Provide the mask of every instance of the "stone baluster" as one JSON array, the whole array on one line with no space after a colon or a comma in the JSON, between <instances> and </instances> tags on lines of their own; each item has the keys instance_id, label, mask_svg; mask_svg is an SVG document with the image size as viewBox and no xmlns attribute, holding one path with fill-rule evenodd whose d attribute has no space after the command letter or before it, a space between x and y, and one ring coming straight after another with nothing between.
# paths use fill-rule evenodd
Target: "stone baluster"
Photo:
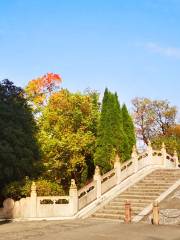
<instances>
[{"instance_id":1,"label":"stone baluster","mask_svg":"<svg viewBox=\"0 0 180 240\"><path fill-rule=\"evenodd\" d=\"M71 210L72 215L76 214L78 211L78 196L77 187L74 179L71 179L71 183L69 191L69 195L70 199L69 202Z\"/></svg>"},{"instance_id":2,"label":"stone baluster","mask_svg":"<svg viewBox=\"0 0 180 240\"><path fill-rule=\"evenodd\" d=\"M167 166L167 161L166 157L167 153L166 152L166 148L164 143L163 141L161 150L162 158L162 164L165 169Z\"/></svg>"},{"instance_id":3,"label":"stone baluster","mask_svg":"<svg viewBox=\"0 0 180 240\"><path fill-rule=\"evenodd\" d=\"M96 181L97 196L97 198L100 198L101 196L101 177L100 170L98 166L96 166L94 176L93 177L94 181Z\"/></svg>"},{"instance_id":4,"label":"stone baluster","mask_svg":"<svg viewBox=\"0 0 180 240\"><path fill-rule=\"evenodd\" d=\"M131 156L133 163L134 168L134 172L135 174L138 170L138 158L136 146L134 144Z\"/></svg>"},{"instance_id":5,"label":"stone baluster","mask_svg":"<svg viewBox=\"0 0 180 240\"><path fill-rule=\"evenodd\" d=\"M153 151L150 140L148 140L147 152L148 154L148 163L146 164L151 165L153 164Z\"/></svg>"},{"instance_id":6,"label":"stone baluster","mask_svg":"<svg viewBox=\"0 0 180 240\"><path fill-rule=\"evenodd\" d=\"M116 154L114 163L114 167L116 176L116 184L119 184L121 181L121 166L120 159L118 154Z\"/></svg>"},{"instance_id":7,"label":"stone baluster","mask_svg":"<svg viewBox=\"0 0 180 240\"><path fill-rule=\"evenodd\" d=\"M173 156L175 163L175 168L179 168L179 164L178 155L176 150L174 150L174 156Z\"/></svg>"},{"instance_id":8,"label":"stone baluster","mask_svg":"<svg viewBox=\"0 0 180 240\"><path fill-rule=\"evenodd\" d=\"M29 211L30 209L30 217L34 217L33 218L37 217L37 196L36 185L34 181L31 186L30 202L30 206Z\"/></svg>"}]
</instances>

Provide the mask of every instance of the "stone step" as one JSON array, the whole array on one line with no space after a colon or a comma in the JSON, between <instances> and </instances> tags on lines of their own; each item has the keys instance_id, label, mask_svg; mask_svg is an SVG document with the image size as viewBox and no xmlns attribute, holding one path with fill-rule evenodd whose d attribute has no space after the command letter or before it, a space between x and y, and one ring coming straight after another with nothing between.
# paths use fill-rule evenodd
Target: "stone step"
<instances>
[{"instance_id":1,"label":"stone step","mask_svg":"<svg viewBox=\"0 0 180 240\"><path fill-rule=\"evenodd\" d=\"M132 198L131 203L135 204L140 203L147 203L147 204L152 201L148 199L133 199ZM109 203L109 204L113 203L112 204L114 203L114 205L121 204L125 204L125 201L127 200L120 198L122 197L118 198L112 199L114 200Z\"/></svg>"},{"instance_id":2,"label":"stone step","mask_svg":"<svg viewBox=\"0 0 180 240\"><path fill-rule=\"evenodd\" d=\"M154 201L151 199L147 199L149 200L145 199L141 200L142 202L135 202L140 200L141 199L131 199L129 200L132 205L135 206L140 206L145 205L145 206L150 204ZM114 202L110 202L107 206L107 207L109 206L114 208L119 207L125 206L125 201L121 202L117 201L112 201Z\"/></svg>"},{"instance_id":3,"label":"stone step","mask_svg":"<svg viewBox=\"0 0 180 240\"><path fill-rule=\"evenodd\" d=\"M109 208L119 210L120 209L124 209L125 207L125 202L122 203L119 203L119 205L117 204L111 204L107 205L104 207L102 208L105 209L111 209ZM137 202L131 202L133 201L130 202L132 207L142 207L146 206L151 203L153 203L151 201L147 202L139 202L141 203Z\"/></svg>"},{"instance_id":4,"label":"stone step","mask_svg":"<svg viewBox=\"0 0 180 240\"><path fill-rule=\"evenodd\" d=\"M147 184L145 183L158 184L167 184L165 183L169 184L174 182L176 181L172 180L166 181L168 180L164 181L166 180L158 181L158 182L154 180L149 179L143 180L138 183L143 183Z\"/></svg>"},{"instance_id":5,"label":"stone step","mask_svg":"<svg viewBox=\"0 0 180 240\"><path fill-rule=\"evenodd\" d=\"M155 175L160 174L164 175L167 174L173 174L171 175L175 174L179 174L180 176L179 169L178 170L174 169L168 169L170 170L164 169L162 170L158 170L151 173L151 175Z\"/></svg>"},{"instance_id":6,"label":"stone step","mask_svg":"<svg viewBox=\"0 0 180 240\"><path fill-rule=\"evenodd\" d=\"M125 196L121 196L121 199L129 200L130 201L132 199L143 199L141 200L146 199L148 199L153 200L157 198L159 196L155 195L157 196L148 196L144 195L144 196L137 195L131 196L133 195L123 195Z\"/></svg>"},{"instance_id":7,"label":"stone step","mask_svg":"<svg viewBox=\"0 0 180 240\"><path fill-rule=\"evenodd\" d=\"M126 190L143 190L143 191L147 189L156 190L164 190L168 188L165 186L152 186L148 188L147 186L141 186L141 189L140 187L135 185L136 186L131 187L128 189Z\"/></svg>"},{"instance_id":8,"label":"stone step","mask_svg":"<svg viewBox=\"0 0 180 240\"><path fill-rule=\"evenodd\" d=\"M114 211L112 210L117 211L122 211L123 210L124 212L125 206L126 205L112 206L114 205L110 205L106 206L107 207L100 209L103 210L111 210ZM141 204L139 204L135 205L131 204L131 208L134 209L141 209L145 207L146 206L148 205L145 203Z\"/></svg>"},{"instance_id":9,"label":"stone step","mask_svg":"<svg viewBox=\"0 0 180 240\"><path fill-rule=\"evenodd\" d=\"M131 192L132 191L133 192L137 192L137 193L142 191L146 193L151 192L161 193L167 190L169 187L165 187L167 188L163 188L159 189L160 188L155 189L147 188L149 189L146 188L142 189L136 188L138 189L134 189L130 191L130 190L125 192Z\"/></svg>"},{"instance_id":10,"label":"stone step","mask_svg":"<svg viewBox=\"0 0 180 240\"><path fill-rule=\"evenodd\" d=\"M139 193L137 194L142 193L146 193L144 194L153 193L158 193L158 194L162 192L162 190L156 189L157 190L153 190L151 188L147 189L143 189L145 190L139 189L135 190L137 189L130 189L125 191L124 193Z\"/></svg>"},{"instance_id":11,"label":"stone step","mask_svg":"<svg viewBox=\"0 0 180 240\"><path fill-rule=\"evenodd\" d=\"M106 214L112 214L115 215L113 214L120 215L124 215L125 213L125 209L118 210L110 209L103 209L99 211L97 211L97 213ZM135 213L141 212L140 211L144 208L132 208L132 212Z\"/></svg>"},{"instance_id":12,"label":"stone step","mask_svg":"<svg viewBox=\"0 0 180 240\"><path fill-rule=\"evenodd\" d=\"M125 216L123 211L123 213L116 214L106 213L99 213L97 212L91 216L94 218L100 218L113 219L117 219L124 220ZM140 213L138 212L132 212L132 218L138 214Z\"/></svg>"},{"instance_id":13,"label":"stone step","mask_svg":"<svg viewBox=\"0 0 180 240\"><path fill-rule=\"evenodd\" d=\"M141 196L142 197L147 196L151 196L149 197L154 196L159 196L159 193L153 192L155 193L150 194L152 193L148 193L141 191L143 192L125 192L120 195L120 197L129 196L133 197L134 196Z\"/></svg>"},{"instance_id":14,"label":"stone step","mask_svg":"<svg viewBox=\"0 0 180 240\"><path fill-rule=\"evenodd\" d=\"M157 187L159 186L162 187L168 187L173 185L170 183L137 183L139 184L135 186L138 186L139 188L144 187L158 186Z\"/></svg>"},{"instance_id":15,"label":"stone step","mask_svg":"<svg viewBox=\"0 0 180 240\"><path fill-rule=\"evenodd\" d=\"M168 170L158 170L153 172L148 176L147 176L142 180L138 182L117 196L104 206L95 213L94 212L93 217L100 219L111 219L124 220L125 210L125 204L126 200L130 201L131 205L132 213L132 217L136 216L138 214L146 207L150 204L152 204L154 200L158 197L180 178L180 171Z\"/></svg>"},{"instance_id":16,"label":"stone step","mask_svg":"<svg viewBox=\"0 0 180 240\"><path fill-rule=\"evenodd\" d=\"M93 217L97 218L101 218L116 219L124 219L124 215L116 214L109 214L105 213L107 214L103 213L96 213L92 215Z\"/></svg>"},{"instance_id":17,"label":"stone step","mask_svg":"<svg viewBox=\"0 0 180 240\"><path fill-rule=\"evenodd\" d=\"M149 181L166 181L164 182L169 181L176 181L177 177L173 177L163 178L159 178L154 177L150 178L147 178L143 180L146 181L144 180Z\"/></svg>"}]
</instances>

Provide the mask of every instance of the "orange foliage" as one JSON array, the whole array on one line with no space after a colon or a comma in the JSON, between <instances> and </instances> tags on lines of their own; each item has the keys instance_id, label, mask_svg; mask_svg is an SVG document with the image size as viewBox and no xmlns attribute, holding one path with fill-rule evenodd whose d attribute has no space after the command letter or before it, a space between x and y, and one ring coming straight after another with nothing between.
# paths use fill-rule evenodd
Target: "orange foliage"
<instances>
[{"instance_id":1,"label":"orange foliage","mask_svg":"<svg viewBox=\"0 0 180 240\"><path fill-rule=\"evenodd\" d=\"M177 137L180 137L180 124L178 124L174 126L169 128L168 131L167 135L168 134L169 135L173 135Z\"/></svg>"},{"instance_id":2,"label":"orange foliage","mask_svg":"<svg viewBox=\"0 0 180 240\"><path fill-rule=\"evenodd\" d=\"M48 73L44 75L43 76L36 79L31 80L28 84L26 88L26 92L28 96L34 103L38 104L42 104L45 99L46 99L46 95L51 93L54 90L59 87L59 86L62 81L62 77L61 79L60 75L52 73Z\"/></svg>"}]
</instances>

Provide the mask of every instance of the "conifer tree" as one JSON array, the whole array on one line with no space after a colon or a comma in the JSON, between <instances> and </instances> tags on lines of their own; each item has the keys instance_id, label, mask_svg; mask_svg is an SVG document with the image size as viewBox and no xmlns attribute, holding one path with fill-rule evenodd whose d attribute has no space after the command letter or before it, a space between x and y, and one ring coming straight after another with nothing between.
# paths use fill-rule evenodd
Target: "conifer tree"
<instances>
[{"instance_id":1,"label":"conifer tree","mask_svg":"<svg viewBox=\"0 0 180 240\"><path fill-rule=\"evenodd\" d=\"M120 106L118 99L117 94L114 94L108 91L108 89L105 89L102 105L102 107L99 126L98 129L98 134L96 144L96 150L94 158L95 164L96 165L100 166L102 170L102 172L106 172L112 168L113 163L116 152L117 153L121 156L121 160L123 161L127 159L126 153L128 148L128 143L127 138L123 130L123 126L122 117Z\"/></svg>"},{"instance_id":2,"label":"conifer tree","mask_svg":"<svg viewBox=\"0 0 180 240\"><path fill-rule=\"evenodd\" d=\"M115 125L116 127L114 131L113 132L114 137L116 140L116 153L118 153L122 162L123 162L129 159L129 148L128 139L125 131L123 127L123 119L122 112L118 98L117 93L114 94L115 104L116 108L115 106L116 111L115 112L114 117L116 120Z\"/></svg>"},{"instance_id":3,"label":"conifer tree","mask_svg":"<svg viewBox=\"0 0 180 240\"><path fill-rule=\"evenodd\" d=\"M135 129L134 126L133 121L129 113L125 104L123 104L122 111L123 128L123 129L126 134L128 142L129 147L129 151L128 152L127 157L130 158L133 146L135 145L136 141L135 133Z\"/></svg>"}]
</instances>

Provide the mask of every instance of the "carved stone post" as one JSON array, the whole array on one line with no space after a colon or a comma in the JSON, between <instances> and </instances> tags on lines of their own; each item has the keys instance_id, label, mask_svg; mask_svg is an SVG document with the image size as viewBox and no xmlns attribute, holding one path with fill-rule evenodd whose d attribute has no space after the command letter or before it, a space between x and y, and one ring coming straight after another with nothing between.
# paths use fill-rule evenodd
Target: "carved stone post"
<instances>
[{"instance_id":1,"label":"carved stone post","mask_svg":"<svg viewBox=\"0 0 180 240\"><path fill-rule=\"evenodd\" d=\"M125 206L125 223L131 223L131 203L127 200L126 199Z\"/></svg>"},{"instance_id":2,"label":"carved stone post","mask_svg":"<svg viewBox=\"0 0 180 240\"><path fill-rule=\"evenodd\" d=\"M34 181L31 186L30 202L30 217L35 217L33 218L37 217L37 196L36 185Z\"/></svg>"},{"instance_id":3,"label":"carved stone post","mask_svg":"<svg viewBox=\"0 0 180 240\"><path fill-rule=\"evenodd\" d=\"M131 156L133 163L134 168L134 172L135 174L138 170L138 157L136 147L134 144Z\"/></svg>"},{"instance_id":4,"label":"carved stone post","mask_svg":"<svg viewBox=\"0 0 180 240\"><path fill-rule=\"evenodd\" d=\"M165 169L166 167L167 160L166 157L166 148L164 143L163 141L161 150L162 158L162 164L164 167Z\"/></svg>"},{"instance_id":5,"label":"carved stone post","mask_svg":"<svg viewBox=\"0 0 180 240\"><path fill-rule=\"evenodd\" d=\"M153 204L153 214L152 212L153 218L153 223L154 225L158 225L159 223L159 207L158 202L155 201Z\"/></svg>"},{"instance_id":6,"label":"carved stone post","mask_svg":"<svg viewBox=\"0 0 180 240\"><path fill-rule=\"evenodd\" d=\"M72 215L76 214L78 211L78 196L77 187L74 179L71 179L71 185L69 191L69 195L70 199L69 202L71 209L71 211Z\"/></svg>"},{"instance_id":7,"label":"carved stone post","mask_svg":"<svg viewBox=\"0 0 180 240\"><path fill-rule=\"evenodd\" d=\"M148 140L147 152L148 154L148 165L152 165L153 163L153 151L150 140Z\"/></svg>"},{"instance_id":8,"label":"carved stone post","mask_svg":"<svg viewBox=\"0 0 180 240\"><path fill-rule=\"evenodd\" d=\"M93 178L96 182L97 196L97 198L101 197L101 177L100 170L98 166L96 166L95 171Z\"/></svg>"},{"instance_id":9,"label":"carved stone post","mask_svg":"<svg viewBox=\"0 0 180 240\"><path fill-rule=\"evenodd\" d=\"M121 181L121 166L120 159L118 154L116 154L115 159L114 166L116 177L116 184L119 184Z\"/></svg>"},{"instance_id":10,"label":"carved stone post","mask_svg":"<svg viewBox=\"0 0 180 240\"><path fill-rule=\"evenodd\" d=\"M175 163L175 168L179 168L179 162L178 157L176 149L174 152L174 156L173 156Z\"/></svg>"}]
</instances>

